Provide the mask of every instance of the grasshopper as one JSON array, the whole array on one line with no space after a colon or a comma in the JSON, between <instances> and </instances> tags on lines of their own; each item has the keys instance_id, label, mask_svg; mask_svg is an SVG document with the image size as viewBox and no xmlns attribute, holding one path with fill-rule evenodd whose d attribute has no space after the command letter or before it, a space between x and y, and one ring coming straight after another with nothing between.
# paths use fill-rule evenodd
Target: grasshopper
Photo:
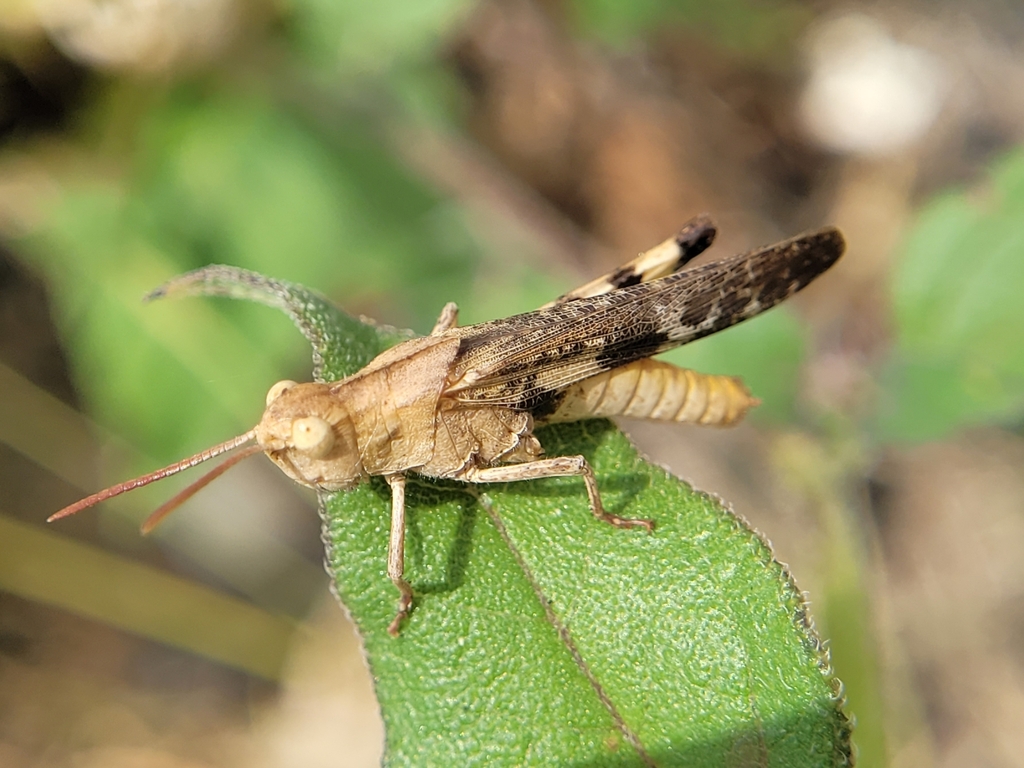
<instances>
[{"instance_id":1,"label":"grasshopper","mask_svg":"<svg viewBox=\"0 0 1024 768\"><path fill-rule=\"evenodd\" d=\"M53 521L239 448L231 457L156 510L143 525L143 532L234 464L261 450L294 481L321 491L349 490L370 476L383 476L391 488L392 508L386 573L399 592L398 610L387 630L396 637L413 604L414 591L404 577L406 476L410 473L473 483L502 483L558 476L579 476L584 482L592 515L612 526L653 531L654 521L620 517L605 511L593 471L583 455L546 457L533 429L539 425L601 417L626 416L723 427L738 422L757 401L737 377L702 374L650 359L652 355L716 332L761 313L805 287L840 257L845 245L838 229L826 228L700 267L687 264L710 245L717 231L706 216L689 222L679 233L606 276L585 285L532 312L470 326L457 327L457 306L447 304L429 336L409 339L383 352L358 373L333 383L280 381L270 388L261 422L244 434L164 468L93 494L49 517Z\"/></svg>"}]
</instances>

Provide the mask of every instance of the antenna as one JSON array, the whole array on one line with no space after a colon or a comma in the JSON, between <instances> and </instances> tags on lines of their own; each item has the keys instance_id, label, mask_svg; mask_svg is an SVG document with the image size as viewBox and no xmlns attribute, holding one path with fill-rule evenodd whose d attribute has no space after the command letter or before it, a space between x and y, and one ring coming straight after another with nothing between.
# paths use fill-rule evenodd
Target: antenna
<instances>
[{"instance_id":1,"label":"antenna","mask_svg":"<svg viewBox=\"0 0 1024 768\"><path fill-rule=\"evenodd\" d=\"M237 464L262 450L259 445L252 445L230 457L222 463L205 474L168 501L155 510L143 523L140 528L140 532L145 536L149 533L168 515L213 481Z\"/></svg>"},{"instance_id":2,"label":"antenna","mask_svg":"<svg viewBox=\"0 0 1024 768\"><path fill-rule=\"evenodd\" d=\"M255 428L250 431L151 473L123 482L100 491L69 505L47 518L47 523L69 516L114 497L186 470L243 445L255 439ZM226 470L218 467L191 487L198 486L189 494L184 496L179 503L185 501L193 494ZM253 454L259 449L255 446L243 453L242 459ZM233 466L238 460L230 462L228 467ZM164 515L171 511L172 507L164 511ZM169 505L164 504L158 512ZM207 478L206 483L201 482ZM186 493L188 489L178 496Z\"/></svg>"}]
</instances>

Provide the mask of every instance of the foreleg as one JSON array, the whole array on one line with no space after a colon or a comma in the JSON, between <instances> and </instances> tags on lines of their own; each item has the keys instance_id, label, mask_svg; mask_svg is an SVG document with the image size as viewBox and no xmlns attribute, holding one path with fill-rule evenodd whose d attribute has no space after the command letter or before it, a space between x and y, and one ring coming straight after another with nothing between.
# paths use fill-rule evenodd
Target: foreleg
<instances>
[{"instance_id":1,"label":"foreleg","mask_svg":"<svg viewBox=\"0 0 1024 768\"><path fill-rule=\"evenodd\" d=\"M400 474L386 476L392 492L392 508L387 563L387 574L400 593L397 613L386 631L394 637L398 636L401 622L409 615L413 600L413 591L410 585L404 578L405 516L405 476Z\"/></svg>"}]
</instances>

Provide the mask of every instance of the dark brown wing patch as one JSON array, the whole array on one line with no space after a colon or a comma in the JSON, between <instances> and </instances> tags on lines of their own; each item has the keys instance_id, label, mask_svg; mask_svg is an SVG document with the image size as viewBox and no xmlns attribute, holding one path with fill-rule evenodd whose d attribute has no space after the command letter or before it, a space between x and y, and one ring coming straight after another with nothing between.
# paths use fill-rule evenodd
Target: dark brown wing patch
<instances>
[{"instance_id":1,"label":"dark brown wing patch","mask_svg":"<svg viewBox=\"0 0 1024 768\"><path fill-rule=\"evenodd\" d=\"M759 314L805 287L838 259L846 246L838 229L828 228L747 253L646 282L524 314L448 331L461 340L444 396L464 402L496 404L525 409L540 408L553 401L555 394L575 382L716 332Z\"/></svg>"}]
</instances>

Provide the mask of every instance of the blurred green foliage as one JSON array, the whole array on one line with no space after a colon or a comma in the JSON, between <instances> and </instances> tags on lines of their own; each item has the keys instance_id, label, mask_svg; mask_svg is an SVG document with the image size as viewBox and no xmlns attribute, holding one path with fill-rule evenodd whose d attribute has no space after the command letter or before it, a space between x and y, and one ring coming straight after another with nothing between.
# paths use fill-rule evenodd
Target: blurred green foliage
<instances>
[{"instance_id":1,"label":"blurred green foliage","mask_svg":"<svg viewBox=\"0 0 1024 768\"><path fill-rule=\"evenodd\" d=\"M371 305L386 294L392 321L426 328L446 298L470 292L475 249L448 205L356 126L329 138L262 100L184 87L169 94L145 115L132 165L119 181L70 183L46 224L30 241L29 250L47 272L60 297L59 314L92 411L153 455L168 456L237 431L257 418L263 391L285 372L298 373L303 358L286 323L264 311L245 306L147 307L138 301L144 293L175 274L211 261L227 262L315 284L349 306Z\"/></svg>"},{"instance_id":2,"label":"blurred green foliage","mask_svg":"<svg viewBox=\"0 0 1024 768\"><path fill-rule=\"evenodd\" d=\"M469 0L384 0L374 3L367 3L360 0L291 0L291 33L296 47L318 69L349 76L395 75L394 70L414 64L422 65L431 63L446 30L451 29L475 4Z\"/></svg>"},{"instance_id":3,"label":"blurred green foliage","mask_svg":"<svg viewBox=\"0 0 1024 768\"><path fill-rule=\"evenodd\" d=\"M805 4L780 0L768 2L752 2L748 0L725 0L710 4L701 0L633 0L627 3L616 0L573 0L571 7L573 20L582 33L593 35L612 45L623 46L670 26L685 27L710 34L715 43L742 57L767 61L788 57L792 41L798 36L800 29L813 18L812 12Z\"/></svg>"},{"instance_id":4,"label":"blurred green foliage","mask_svg":"<svg viewBox=\"0 0 1024 768\"><path fill-rule=\"evenodd\" d=\"M177 81L149 82L115 79L104 85L80 120L79 144L87 167L66 177L57 203L25 245L56 291L58 322L65 334L77 378L93 416L158 459L176 456L250 426L258 416L265 388L284 375L302 378L307 364L290 328L275 315L242 302L182 306L142 306L139 297L173 275L210 262L227 262L316 286L346 306L372 310L392 322L426 330L445 301L470 295L481 250L468 233L464 211L439 195L398 158L387 138L388 115L410 109L432 118L450 113L449 91L434 57L443 34L472 6L464 0L385 4L299 0L290 4L279 25L248 41L254 47L247 70L220 63ZM502 289L514 301L518 288L513 282Z\"/></svg>"},{"instance_id":5,"label":"blurred green foliage","mask_svg":"<svg viewBox=\"0 0 1024 768\"><path fill-rule=\"evenodd\" d=\"M1017 150L993 165L989 182L978 191L945 193L923 207L892 272L891 290L896 335L880 380L881 402L876 429L879 440L916 441L941 438L958 429L978 424L1019 422L1024 413L1024 345L1020 344L1024 321L1024 167L1024 150Z\"/></svg>"}]
</instances>

